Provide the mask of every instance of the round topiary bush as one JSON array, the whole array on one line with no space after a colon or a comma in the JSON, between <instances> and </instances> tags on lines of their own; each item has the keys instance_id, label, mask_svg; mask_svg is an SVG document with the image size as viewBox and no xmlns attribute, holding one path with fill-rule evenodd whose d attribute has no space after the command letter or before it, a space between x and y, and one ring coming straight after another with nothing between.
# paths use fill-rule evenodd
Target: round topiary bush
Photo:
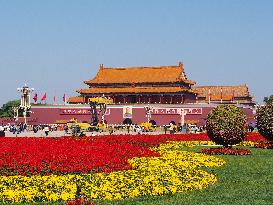
<instances>
[{"instance_id":1,"label":"round topiary bush","mask_svg":"<svg viewBox=\"0 0 273 205\"><path fill-rule=\"evenodd\" d=\"M240 143L244 139L246 132L246 116L243 111L239 108L233 105L221 105L217 107L213 109L212 109L208 116L206 124L207 128L207 133L210 139L216 143L224 146L225 147L232 147L232 145Z\"/></svg>"},{"instance_id":2,"label":"round topiary bush","mask_svg":"<svg viewBox=\"0 0 273 205\"><path fill-rule=\"evenodd\" d=\"M264 137L269 140L273 140L273 103L269 103L264 106L262 106L258 108L256 113L257 125L258 130L260 134Z\"/></svg>"}]
</instances>

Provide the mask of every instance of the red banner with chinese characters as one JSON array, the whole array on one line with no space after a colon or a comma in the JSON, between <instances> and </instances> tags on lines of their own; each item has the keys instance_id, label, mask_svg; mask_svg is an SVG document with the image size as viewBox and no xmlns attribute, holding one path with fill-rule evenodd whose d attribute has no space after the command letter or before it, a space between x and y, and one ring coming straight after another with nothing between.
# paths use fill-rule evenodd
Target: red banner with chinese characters
<instances>
[{"instance_id":1,"label":"red banner with chinese characters","mask_svg":"<svg viewBox=\"0 0 273 205\"><path fill-rule=\"evenodd\" d=\"M63 115L91 115L91 111L90 109L78 108L70 109L70 108L68 109L60 109L60 114ZM105 115L109 115L110 113L110 109L107 109ZM97 111L98 112L99 112L98 108Z\"/></svg>"},{"instance_id":2,"label":"red banner with chinese characters","mask_svg":"<svg viewBox=\"0 0 273 205\"><path fill-rule=\"evenodd\" d=\"M153 108L152 110L152 114L155 115L180 115L183 110L185 114L190 115L201 115L202 113L202 108Z\"/></svg>"}]
</instances>

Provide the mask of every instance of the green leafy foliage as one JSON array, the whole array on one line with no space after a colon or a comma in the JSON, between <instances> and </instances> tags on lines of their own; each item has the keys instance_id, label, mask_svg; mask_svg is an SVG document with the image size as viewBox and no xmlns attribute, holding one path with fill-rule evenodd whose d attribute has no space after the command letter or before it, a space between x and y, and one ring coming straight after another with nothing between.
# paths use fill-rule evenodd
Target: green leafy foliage
<instances>
[{"instance_id":1,"label":"green leafy foliage","mask_svg":"<svg viewBox=\"0 0 273 205\"><path fill-rule=\"evenodd\" d=\"M13 117L14 115L13 107L18 107L20 104L20 100L13 100L11 101L6 102L8 103L3 104L3 105L0 110L0 117Z\"/></svg>"},{"instance_id":2,"label":"green leafy foliage","mask_svg":"<svg viewBox=\"0 0 273 205\"><path fill-rule=\"evenodd\" d=\"M268 103L264 106L259 107L256 113L257 125L257 126L259 133L267 139L269 140L273 140L273 102L269 103Z\"/></svg>"},{"instance_id":3,"label":"green leafy foliage","mask_svg":"<svg viewBox=\"0 0 273 205\"><path fill-rule=\"evenodd\" d=\"M219 144L223 145L225 147L231 147L232 145L240 143L244 139L246 132L246 116L243 111L239 108L233 105L220 105L212 110L209 114L207 120L207 133L210 139L216 143Z\"/></svg>"},{"instance_id":4,"label":"green leafy foliage","mask_svg":"<svg viewBox=\"0 0 273 205\"><path fill-rule=\"evenodd\" d=\"M268 97L264 97L264 102L267 104L273 103L273 95L272 95Z\"/></svg>"}]
</instances>

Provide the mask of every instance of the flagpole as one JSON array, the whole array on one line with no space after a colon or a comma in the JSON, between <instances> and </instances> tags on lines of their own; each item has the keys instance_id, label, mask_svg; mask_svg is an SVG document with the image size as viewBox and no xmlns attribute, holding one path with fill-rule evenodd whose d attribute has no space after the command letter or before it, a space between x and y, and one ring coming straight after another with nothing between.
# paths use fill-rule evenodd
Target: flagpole
<instances>
[{"instance_id":1,"label":"flagpole","mask_svg":"<svg viewBox=\"0 0 273 205\"><path fill-rule=\"evenodd\" d=\"M234 92L234 88L233 90L232 103L234 103L234 97L235 93Z\"/></svg>"},{"instance_id":2,"label":"flagpole","mask_svg":"<svg viewBox=\"0 0 273 205\"><path fill-rule=\"evenodd\" d=\"M65 106L66 104L66 94L64 93L63 98L63 102Z\"/></svg>"},{"instance_id":3,"label":"flagpole","mask_svg":"<svg viewBox=\"0 0 273 205\"><path fill-rule=\"evenodd\" d=\"M209 99L208 103L210 104L211 98L211 90L209 88Z\"/></svg>"},{"instance_id":4,"label":"flagpole","mask_svg":"<svg viewBox=\"0 0 273 205\"><path fill-rule=\"evenodd\" d=\"M222 94L223 92L222 87L221 86L221 104L223 101L222 97L223 98Z\"/></svg>"}]
</instances>

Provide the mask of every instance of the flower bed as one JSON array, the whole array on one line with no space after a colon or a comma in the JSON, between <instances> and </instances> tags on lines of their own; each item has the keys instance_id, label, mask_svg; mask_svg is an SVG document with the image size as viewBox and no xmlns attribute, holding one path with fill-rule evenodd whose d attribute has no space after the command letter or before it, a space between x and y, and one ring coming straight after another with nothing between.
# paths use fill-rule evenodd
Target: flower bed
<instances>
[{"instance_id":1,"label":"flower bed","mask_svg":"<svg viewBox=\"0 0 273 205\"><path fill-rule=\"evenodd\" d=\"M92 199L88 199L86 200L81 198L77 198L77 199L69 201L64 204L63 203L60 205L96 205L96 202L91 200Z\"/></svg>"},{"instance_id":2,"label":"flower bed","mask_svg":"<svg viewBox=\"0 0 273 205\"><path fill-rule=\"evenodd\" d=\"M245 140L244 138L245 141L259 142L263 141L264 142L268 141L258 132L251 132L247 133Z\"/></svg>"},{"instance_id":3,"label":"flower bed","mask_svg":"<svg viewBox=\"0 0 273 205\"><path fill-rule=\"evenodd\" d=\"M91 137L86 137L78 139L72 138L0 138L0 202L7 202L66 201L75 199L79 187L81 196L92 199L118 199L142 196L170 194L196 189L203 189L217 181L216 176L201 169L204 167L217 167L225 163L222 159L202 154L181 151L181 147L185 146L206 145L211 145L206 134L169 134L165 135L115 135ZM257 140L259 135L254 135Z\"/></svg>"},{"instance_id":4,"label":"flower bed","mask_svg":"<svg viewBox=\"0 0 273 205\"><path fill-rule=\"evenodd\" d=\"M202 148L201 153L211 155L250 155L251 153L252 152L248 149L244 148L225 148L219 147L221 148L213 148L203 149Z\"/></svg>"},{"instance_id":5,"label":"flower bed","mask_svg":"<svg viewBox=\"0 0 273 205\"><path fill-rule=\"evenodd\" d=\"M42 175L24 176L0 176L0 200L7 202L15 202L54 201L63 200L65 201L74 199L77 191L77 187L81 189L80 196L93 199L106 199L111 200L115 199L130 198L141 196L145 196L169 194L197 189L202 189L217 182L216 176L201 169L201 167L217 167L223 165L225 161L218 158L201 154L181 151L181 147L191 144L188 142L173 142L169 144L163 144L152 149L159 153L161 157L135 157L128 160L133 170L115 171L108 173L76 174L40 176Z\"/></svg>"},{"instance_id":6,"label":"flower bed","mask_svg":"<svg viewBox=\"0 0 273 205\"><path fill-rule=\"evenodd\" d=\"M82 172L80 173L99 172L109 172L117 170L124 170L131 169L131 165L127 163L129 158L138 157L159 156L156 153L151 151L146 147L156 146L169 140L175 141L184 140L182 141L193 140L207 140L207 136L204 134L198 134L194 135L188 134L186 135L112 135L101 137L86 137L79 140L74 138L66 138L68 137L57 138L0 138L0 145L1 149L0 154L0 175L25 175L40 174L45 175L50 174L73 173Z\"/></svg>"},{"instance_id":7,"label":"flower bed","mask_svg":"<svg viewBox=\"0 0 273 205\"><path fill-rule=\"evenodd\" d=\"M126 143L108 143L107 139L100 139L84 138L80 140L69 138L0 138L0 145L1 149L0 154L0 175L29 175L38 174L45 175L52 174L75 173L104 172L109 172L117 170L124 170L131 169L131 165L127 163L129 158L138 157L159 156L158 154L144 147L137 146Z\"/></svg>"},{"instance_id":8,"label":"flower bed","mask_svg":"<svg viewBox=\"0 0 273 205\"><path fill-rule=\"evenodd\" d=\"M271 142L262 142L254 144L254 147L257 148L269 149L273 149L273 141L269 141Z\"/></svg>"}]
</instances>

